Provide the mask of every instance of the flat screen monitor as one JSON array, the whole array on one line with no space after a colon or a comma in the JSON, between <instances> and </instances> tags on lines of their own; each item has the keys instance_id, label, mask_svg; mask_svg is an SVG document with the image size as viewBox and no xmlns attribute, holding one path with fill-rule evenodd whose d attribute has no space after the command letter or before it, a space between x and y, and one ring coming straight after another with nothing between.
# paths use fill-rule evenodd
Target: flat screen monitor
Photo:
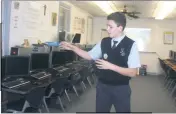
<instances>
[{"instance_id":1,"label":"flat screen monitor","mask_svg":"<svg viewBox=\"0 0 176 114\"><path fill-rule=\"evenodd\" d=\"M171 49L169 52L169 58L172 59L173 57L173 51Z\"/></svg>"},{"instance_id":2,"label":"flat screen monitor","mask_svg":"<svg viewBox=\"0 0 176 114\"><path fill-rule=\"evenodd\" d=\"M44 70L49 68L49 53L32 53L31 56L31 71L40 70Z\"/></svg>"},{"instance_id":3,"label":"flat screen monitor","mask_svg":"<svg viewBox=\"0 0 176 114\"><path fill-rule=\"evenodd\" d=\"M59 31L59 39L60 43L61 41L65 41L66 39L66 32L65 31L61 31L60 33Z\"/></svg>"},{"instance_id":4,"label":"flat screen monitor","mask_svg":"<svg viewBox=\"0 0 176 114\"><path fill-rule=\"evenodd\" d=\"M1 57L1 79L3 80L5 77L5 57Z\"/></svg>"},{"instance_id":5,"label":"flat screen monitor","mask_svg":"<svg viewBox=\"0 0 176 114\"><path fill-rule=\"evenodd\" d=\"M52 54L52 64L53 66L58 65L64 65L66 62L66 51L53 51Z\"/></svg>"},{"instance_id":6,"label":"flat screen monitor","mask_svg":"<svg viewBox=\"0 0 176 114\"><path fill-rule=\"evenodd\" d=\"M10 76L24 76L29 74L30 64L30 57L28 56L15 56L11 55L13 56L7 56L5 62L6 60L5 64L6 68L5 66L5 75L9 77Z\"/></svg>"},{"instance_id":7,"label":"flat screen monitor","mask_svg":"<svg viewBox=\"0 0 176 114\"><path fill-rule=\"evenodd\" d=\"M81 38L81 34L76 33L72 41L72 43L80 43Z\"/></svg>"},{"instance_id":8,"label":"flat screen monitor","mask_svg":"<svg viewBox=\"0 0 176 114\"><path fill-rule=\"evenodd\" d=\"M67 50L66 51L66 58L65 56L67 64L68 62L72 62L76 60L76 55L73 51Z\"/></svg>"},{"instance_id":9,"label":"flat screen monitor","mask_svg":"<svg viewBox=\"0 0 176 114\"><path fill-rule=\"evenodd\" d=\"M174 58L173 58L176 62L176 52L174 52Z\"/></svg>"}]
</instances>

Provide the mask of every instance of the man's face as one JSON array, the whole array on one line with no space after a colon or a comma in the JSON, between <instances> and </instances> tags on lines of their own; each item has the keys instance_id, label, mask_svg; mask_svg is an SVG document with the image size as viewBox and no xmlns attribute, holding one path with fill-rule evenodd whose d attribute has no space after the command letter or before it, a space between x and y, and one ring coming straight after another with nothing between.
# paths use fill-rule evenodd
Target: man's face
<instances>
[{"instance_id":1,"label":"man's face","mask_svg":"<svg viewBox=\"0 0 176 114\"><path fill-rule=\"evenodd\" d=\"M119 37L119 36L123 30L121 29L123 29L122 26L118 26L113 20L107 20L107 31L109 35L109 37L113 38L118 37Z\"/></svg>"}]
</instances>

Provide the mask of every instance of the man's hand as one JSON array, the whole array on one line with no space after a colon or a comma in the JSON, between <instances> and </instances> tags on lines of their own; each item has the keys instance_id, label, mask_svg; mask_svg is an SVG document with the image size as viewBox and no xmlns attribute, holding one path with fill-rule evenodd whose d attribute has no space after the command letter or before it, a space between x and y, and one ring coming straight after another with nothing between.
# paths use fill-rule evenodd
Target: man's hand
<instances>
[{"instance_id":1,"label":"man's hand","mask_svg":"<svg viewBox=\"0 0 176 114\"><path fill-rule=\"evenodd\" d=\"M99 69L106 69L114 71L119 73L125 76L133 77L137 76L137 68L126 68L120 67L109 62L101 59L99 59L95 61L96 65L98 68Z\"/></svg>"},{"instance_id":2,"label":"man's hand","mask_svg":"<svg viewBox=\"0 0 176 114\"><path fill-rule=\"evenodd\" d=\"M74 48L74 47L71 43L65 42L61 42L60 45L60 47L66 50L73 50Z\"/></svg>"},{"instance_id":3,"label":"man's hand","mask_svg":"<svg viewBox=\"0 0 176 114\"><path fill-rule=\"evenodd\" d=\"M108 70L112 69L113 66L114 65L109 62L101 59L99 59L95 61L96 65L98 68L99 69L110 69Z\"/></svg>"},{"instance_id":4,"label":"man's hand","mask_svg":"<svg viewBox=\"0 0 176 114\"><path fill-rule=\"evenodd\" d=\"M60 45L60 47L66 50L71 50L72 51L81 57L88 60L92 60L91 56L88 54L89 53L83 50L78 47L75 47L77 46L70 44L72 43L65 42L61 42Z\"/></svg>"}]
</instances>

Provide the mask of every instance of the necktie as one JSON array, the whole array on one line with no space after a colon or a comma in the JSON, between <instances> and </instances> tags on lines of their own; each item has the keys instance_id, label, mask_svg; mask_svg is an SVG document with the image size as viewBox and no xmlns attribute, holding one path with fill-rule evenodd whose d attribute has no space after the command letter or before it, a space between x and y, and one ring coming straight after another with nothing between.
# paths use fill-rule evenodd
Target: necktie
<instances>
[{"instance_id":1,"label":"necktie","mask_svg":"<svg viewBox=\"0 0 176 114\"><path fill-rule=\"evenodd\" d=\"M113 44L112 49L116 48L116 43L117 45L118 41L113 41Z\"/></svg>"}]
</instances>

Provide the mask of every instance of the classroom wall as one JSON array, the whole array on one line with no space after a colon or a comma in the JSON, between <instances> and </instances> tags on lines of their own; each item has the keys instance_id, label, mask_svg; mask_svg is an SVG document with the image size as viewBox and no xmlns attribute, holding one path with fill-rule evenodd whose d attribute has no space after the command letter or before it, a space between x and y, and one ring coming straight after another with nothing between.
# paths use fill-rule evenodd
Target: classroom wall
<instances>
[{"instance_id":1,"label":"classroom wall","mask_svg":"<svg viewBox=\"0 0 176 114\"><path fill-rule=\"evenodd\" d=\"M19 9L15 9L14 6L14 5L16 1L12 1L11 8L10 28L10 33L9 47L15 46L17 45L21 45L24 41L22 40L27 39L28 39L30 44L37 43L38 40L41 40L42 42L49 41L54 41L57 36L58 21L55 26L52 26L51 21L51 13L54 12L58 14L59 2L55 1L47 2L49 1L42 1L34 2L38 4L35 4L33 8L32 6L31 8L30 3L32 3L32 1L18 1L19 3ZM46 13L46 15L44 15L44 10L43 6L46 4L47 4Z\"/></svg>"},{"instance_id":2,"label":"classroom wall","mask_svg":"<svg viewBox=\"0 0 176 114\"><path fill-rule=\"evenodd\" d=\"M24 41L24 39L28 39L30 43L30 44L37 43L38 40L41 40L42 42L51 41L57 41L58 39L58 17L57 17L57 22L55 26L52 26L52 22L51 18L52 16L52 12L58 13L57 14L57 16L58 16L59 8L59 1L37 1L36 7L38 7L41 9L37 9L29 7L29 4L33 1L18 1L20 4L20 5L19 9L14 9L14 4L16 1L12 1L11 8L10 28L9 37L9 45L8 49L10 52L10 47L18 45L21 45ZM71 33L75 33L76 31L73 30L73 25L75 16L86 19L85 20L85 31L84 33L80 33L82 34L81 39L81 44L86 44L87 30L87 20L88 16L93 17L90 14L76 7L65 1L62 2L65 3L71 7L71 22L70 27ZM43 6L46 4L47 4L46 14L44 17L44 10Z\"/></svg>"},{"instance_id":3,"label":"classroom wall","mask_svg":"<svg viewBox=\"0 0 176 114\"><path fill-rule=\"evenodd\" d=\"M141 64L145 64L148 65L148 72L154 74L160 74L161 72L160 66L158 61L158 57L164 59L168 58L169 52L169 50L176 50L176 38L174 38L174 44L172 45L165 45L163 42L163 32L166 31L173 31L175 35L176 33L176 20L163 20L157 21L159 20L145 19L139 19L135 20L127 20L127 27L134 28L151 28L151 39L149 44L149 48L150 48L148 52L140 52L140 54ZM105 29L106 27L106 18L104 17L94 17L93 26L94 29L92 30L94 31L93 36L93 43L97 43L101 38L101 29ZM155 52L157 53L152 53Z\"/></svg>"},{"instance_id":4,"label":"classroom wall","mask_svg":"<svg viewBox=\"0 0 176 114\"><path fill-rule=\"evenodd\" d=\"M87 12L77 7L76 7L68 2L64 1L66 2L63 1L63 3L65 3L71 7L71 24L70 29L71 33L76 33L80 31L75 31L73 27L74 23L74 19L75 17L84 18L85 20L85 24L84 31L85 32L81 33L81 39L80 44L86 44L87 40L87 28L88 24L87 26L88 18L88 17L92 17L93 19L93 16Z\"/></svg>"}]
</instances>

